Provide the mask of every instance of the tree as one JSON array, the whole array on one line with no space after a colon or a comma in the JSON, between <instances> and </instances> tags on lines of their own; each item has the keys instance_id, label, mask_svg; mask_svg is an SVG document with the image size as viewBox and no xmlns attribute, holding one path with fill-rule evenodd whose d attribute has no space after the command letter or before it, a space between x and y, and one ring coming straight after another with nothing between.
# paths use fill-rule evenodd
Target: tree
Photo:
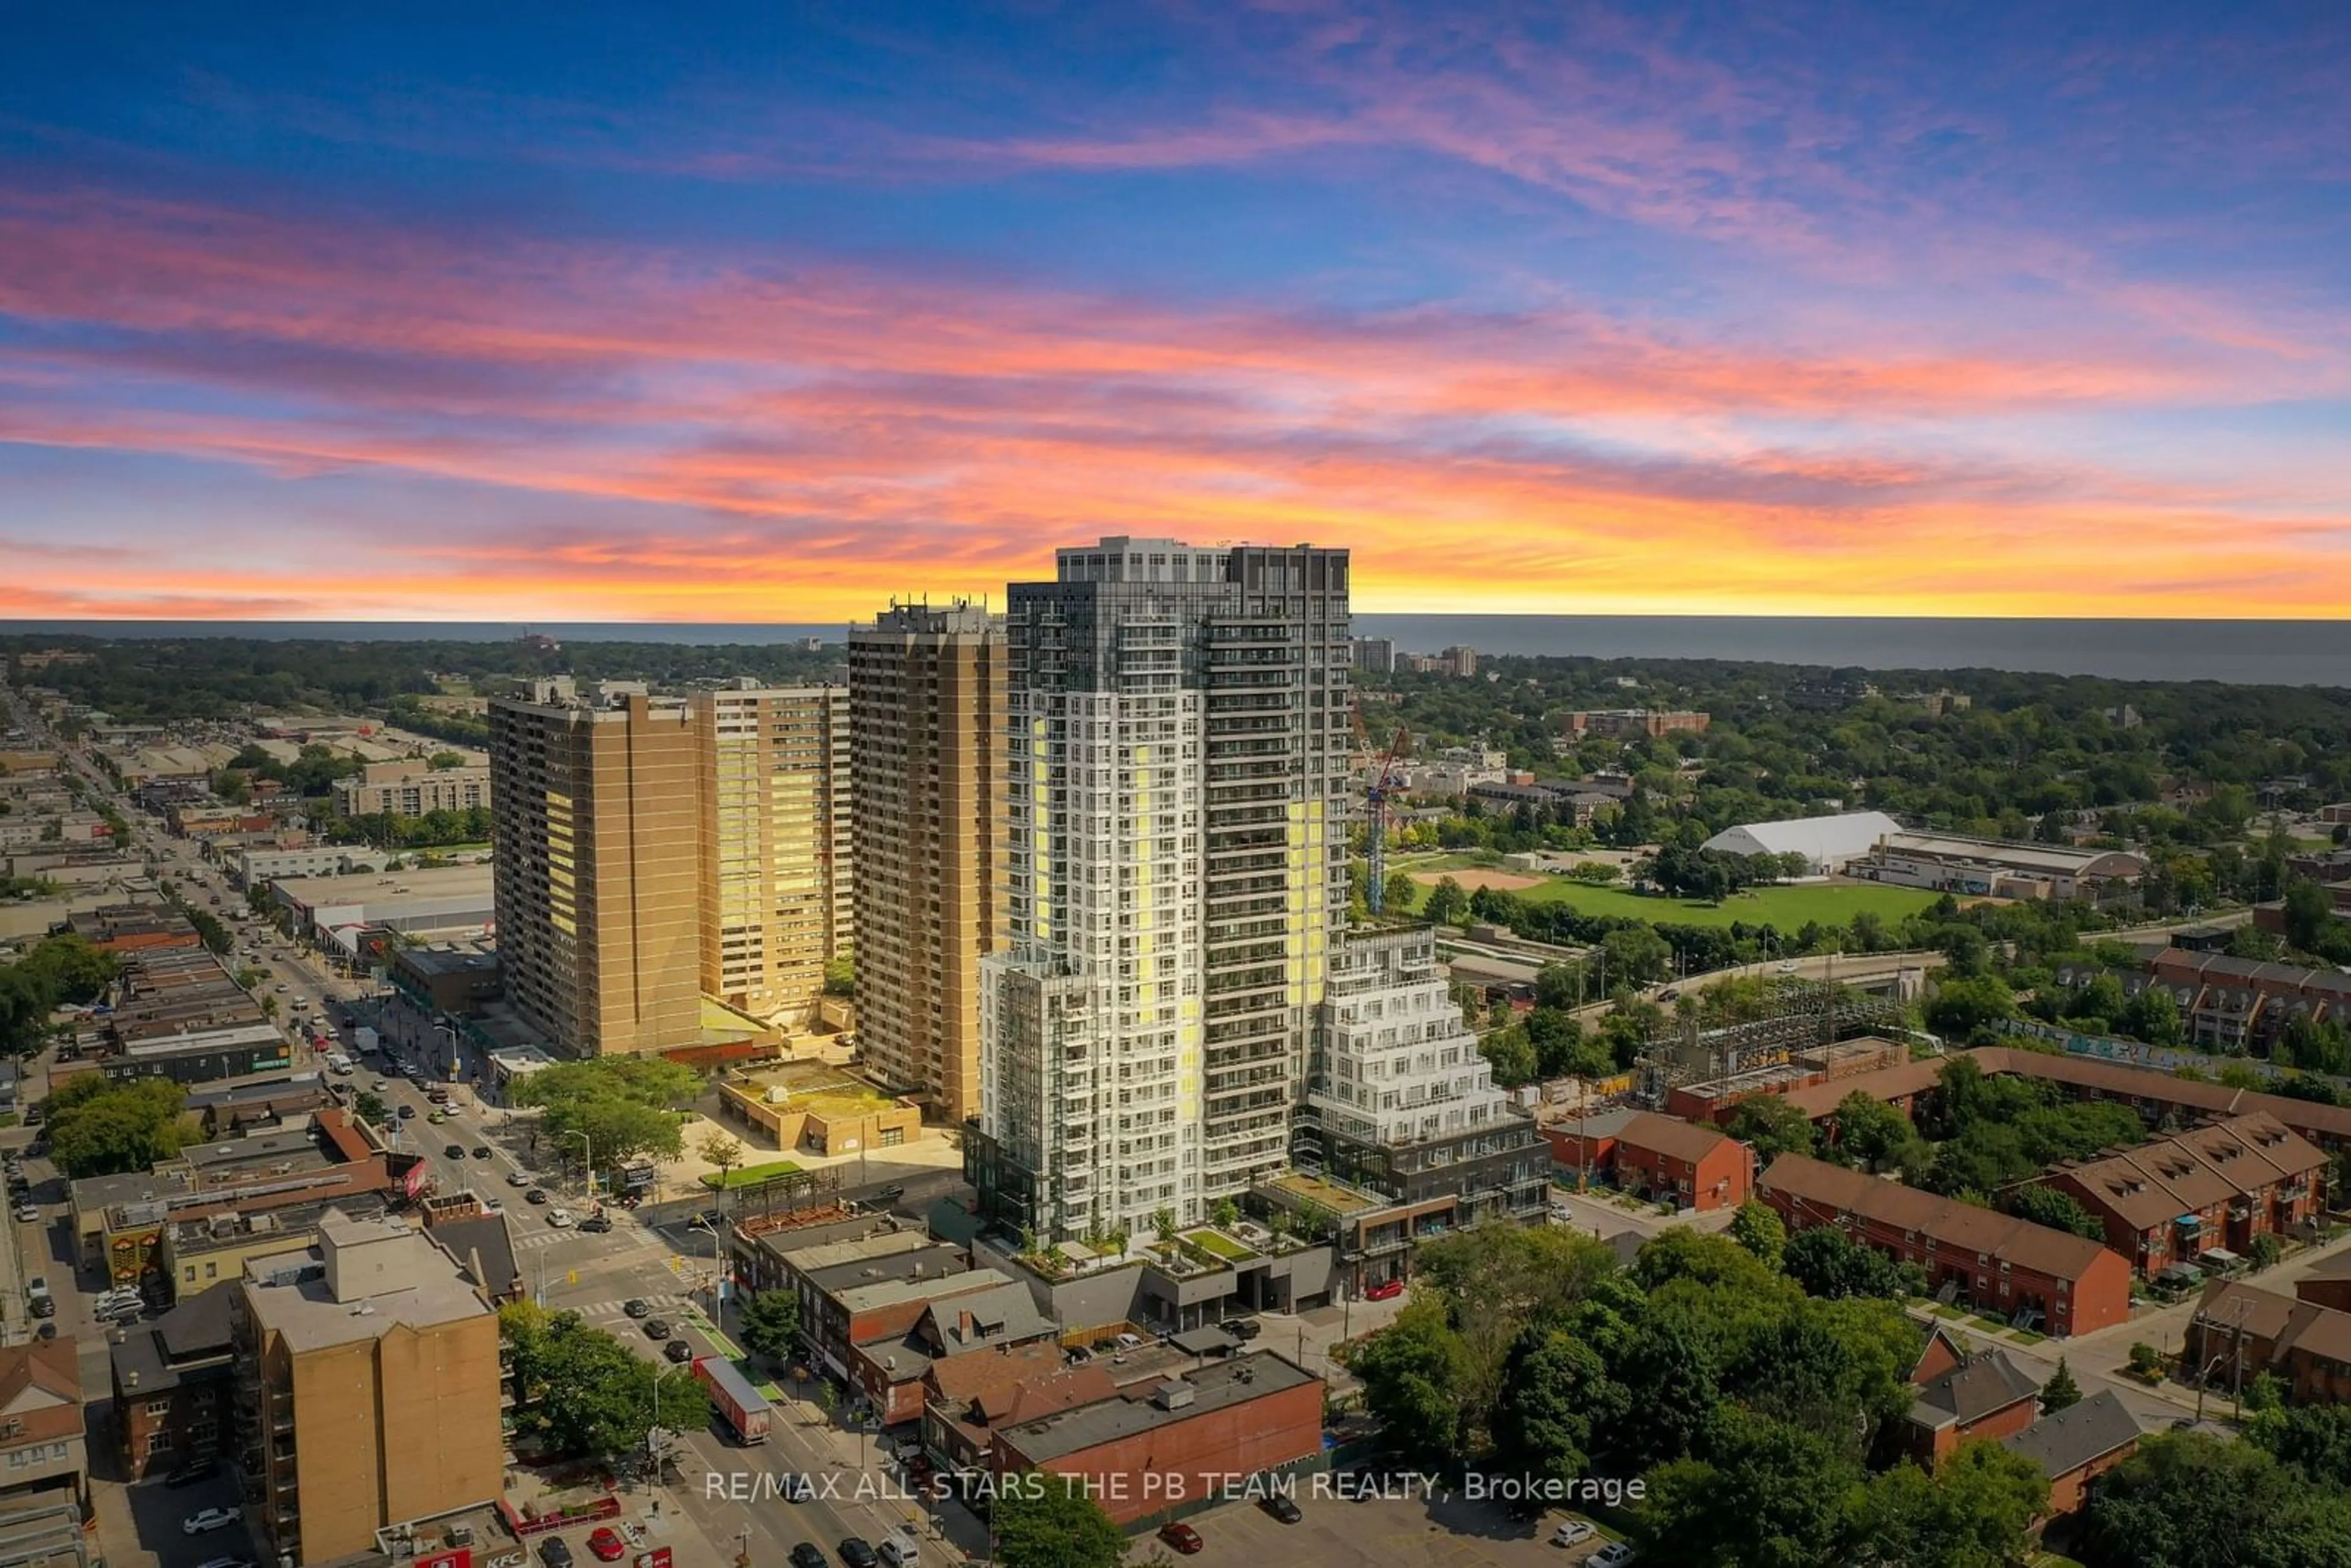
<instances>
[{"instance_id":1,"label":"tree","mask_svg":"<svg viewBox=\"0 0 2351 1568\"><path fill-rule=\"evenodd\" d=\"M1776 1213L1758 1200L1750 1199L1740 1206L1729 1228L1730 1237L1758 1260L1775 1269L1780 1268L1787 1237L1785 1227Z\"/></svg>"},{"instance_id":2,"label":"tree","mask_svg":"<svg viewBox=\"0 0 2351 1568\"><path fill-rule=\"evenodd\" d=\"M2282 1257L2283 1246L2275 1233L2264 1231L2253 1237L2248 1246L2247 1258L2250 1267L2256 1271L2264 1270L2275 1265Z\"/></svg>"},{"instance_id":3,"label":"tree","mask_svg":"<svg viewBox=\"0 0 2351 1568\"><path fill-rule=\"evenodd\" d=\"M1468 897L1458 882L1451 876L1445 876L1430 890L1422 906L1423 916L1436 925L1458 925L1468 913Z\"/></svg>"},{"instance_id":4,"label":"tree","mask_svg":"<svg viewBox=\"0 0 2351 1568\"><path fill-rule=\"evenodd\" d=\"M1811 1295L1831 1299L1862 1297L1894 1299L1918 1292L1921 1284L1915 1265L1901 1265L1830 1225L1800 1231L1787 1241L1782 1259L1784 1271Z\"/></svg>"},{"instance_id":5,"label":"tree","mask_svg":"<svg viewBox=\"0 0 2351 1568\"><path fill-rule=\"evenodd\" d=\"M745 1150L740 1141L722 1131L713 1130L705 1135L697 1145L697 1151L703 1159L717 1168L717 1186L724 1188L726 1175L743 1161Z\"/></svg>"},{"instance_id":6,"label":"tree","mask_svg":"<svg viewBox=\"0 0 2351 1568\"><path fill-rule=\"evenodd\" d=\"M142 1171L181 1149L188 1132L181 1124L185 1088L167 1080L152 1078L117 1083L94 1075L72 1082L51 1094L48 1103L48 1132L52 1159L69 1178Z\"/></svg>"},{"instance_id":7,"label":"tree","mask_svg":"<svg viewBox=\"0 0 2351 1568\"><path fill-rule=\"evenodd\" d=\"M2305 877L2290 878L2284 889L2283 915L2286 943L2292 947L2304 953L2320 953L2335 919L2332 897L2323 885Z\"/></svg>"},{"instance_id":8,"label":"tree","mask_svg":"<svg viewBox=\"0 0 2351 1568\"><path fill-rule=\"evenodd\" d=\"M791 1360L799 1345L799 1305L796 1291L769 1288L744 1300L739 1307L738 1321L742 1342L753 1353L778 1362Z\"/></svg>"},{"instance_id":9,"label":"tree","mask_svg":"<svg viewBox=\"0 0 2351 1568\"><path fill-rule=\"evenodd\" d=\"M2156 1434L2091 1489L2074 1553L2092 1568L2200 1568L2218 1563L2314 1565L2351 1561L2351 1500L2339 1490L2313 1489L2299 1472L2281 1464L2257 1443L2231 1441L2193 1430Z\"/></svg>"},{"instance_id":10,"label":"tree","mask_svg":"<svg viewBox=\"0 0 2351 1568\"><path fill-rule=\"evenodd\" d=\"M384 1127L388 1119L388 1109L381 1098L370 1092L360 1092L354 1097L352 1104L353 1113L357 1118L377 1127Z\"/></svg>"},{"instance_id":11,"label":"tree","mask_svg":"<svg viewBox=\"0 0 2351 1568\"><path fill-rule=\"evenodd\" d=\"M1897 1109L1856 1090L1840 1102L1834 1114L1835 1149L1870 1171L1884 1168L1897 1153L1917 1141L1917 1135L1908 1118Z\"/></svg>"},{"instance_id":12,"label":"tree","mask_svg":"<svg viewBox=\"0 0 2351 1568\"><path fill-rule=\"evenodd\" d=\"M852 956L845 954L828 961L824 968L824 990L827 995L840 997L853 997L855 993L855 966Z\"/></svg>"},{"instance_id":13,"label":"tree","mask_svg":"<svg viewBox=\"0 0 2351 1568\"><path fill-rule=\"evenodd\" d=\"M429 770L446 770L463 768L465 764L465 758L460 752L443 750L433 753L426 762Z\"/></svg>"},{"instance_id":14,"label":"tree","mask_svg":"<svg viewBox=\"0 0 2351 1568\"><path fill-rule=\"evenodd\" d=\"M1088 1490L1082 1479L1034 1470L1022 1475L1019 1486L1008 1488L997 1499L990 1519L998 1561L1007 1568L1113 1568L1125 1554L1126 1536Z\"/></svg>"},{"instance_id":15,"label":"tree","mask_svg":"<svg viewBox=\"0 0 2351 1568\"><path fill-rule=\"evenodd\" d=\"M1999 1038L1999 1025L2017 1015L2014 993L2007 981L1991 974L1970 978L1946 978L1939 982L1921 1010L1927 1028L1947 1040L1967 1043L1985 1043Z\"/></svg>"},{"instance_id":16,"label":"tree","mask_svg":"<svg viewBox=\"0 0 2351 1568\"><path fill-rule=\"evenodd\" d=\"M2055 1414L2079 1403L2082 1397L2081 1390L2070 1373L2066 1359L2061 1355L2056 1370L2041 1390L2041 1412L2045 1415Z\"/></svg>"},{"instance_id":17,"label":"tree","mask_svg":"<svg viewBox=\"0 0 2351 1568\"><path fill-rule=\"evenodd\" d=\"M1492 1424L1497 1461L1505 1472L1564 1481L1589 1472L1601 1433L1631 1415L1630 1395L1611 1375L1604 1359L1592 1344L1568 1333L1534 1331L1524 1336L1513 1351Z\"/></svg>"},{"instance_id":18,"label":"tree","mask_svg":"<svg viewBox=\"0 0 2351 1568\"><path fill-rule=\"evenodd\" d=\"M1386 874L1383 885L1384 913L1392 915L1408 914L1413 909L1421 892L1421 886L1408 872L1400 869L1391 871Z\"/></svg>"},{"instance_id":19,"label":"tree","mask_svg":"<svg viewBox=\"0 0 2351 1568\"><path fill-rule=\"evenodd\" d=\"M1620 927L1607 933L1601 942L1609 975L1617 981L1636 986L1651 984L1665 977L1671 971L1673 950L1663 936L1647 925Z\"/></svg>"},{"instance_id":20,"label":"tree","mask_svg":"<svg viewBox=\"0 0 2351 1568\"><path fill-rule=\"evenodd\" d=\"M1991 1440L1966 1441L1930 1475L1914 1464L1898 1463L1870 1480L1854 1510L1855 1553L1847 1561L1918 1568L2000 1568L2026 1560L2032 1523L2047 1507L2050 1487L2035 1464Z\"/></svg>"},{"instance_id":21,"label":"tree","mask_svg":"<svg viewBox=\"0 0 2351 1568\"><path fill-rule=\"evenodd\" d=\"M1459 1337L1447 1322L1443 1304L1432 1297L1416 1298L1386 1330L1378 1333L1354 1353L1348 1369L1363 1383L1366 1407L1383 1423L1389 1446L1402 1456L1434 1469L1447 1469L1458 1463L1466 1423L1463 1399L1466 1354Z\"/></svg>"},{"instance_id":22,"label":"tree","mask_svg":"<svg viewBox=\"0 0 2351 1568\"><path fill-rule=\"evenodd\" d=\"M656 1057L631 1056L559 1063L528 1076L516 1090L517 1103L542 1106L540 1136L559 1149L573 1140L571 1134L583 1133L597 1162L608 1170L645 1155L676 1159L683 1149L680 1124L669 1106L698 1091L701 1079L693 1070Z\"/></svg>"},{"instance_id":23,"label":"tree","mask_svg":"<svg viewBox=\"0 0 2351 1568\"><path fill-rule=\"evenodd\" d=\"M1724 1127L1728 1134L1752 1146L1763 1166L1787 1152L1811 1155L1815 1146L1815 1128L1804 1113L1779 1095L1760 1095L1737 1103Z\"/></svg>"},{"instance_id":24,"label":"tree","mask_svg":"<svg viewBox=\"0 0 2351 1568\"><path fill-rule=\"evenodd\" d=\"M2008 1199L2009 1211L2025 1220L2102 1243L2105 1239L2104 1224L2073 1196L2054 1187L2028 1186L2016 1190Z\"/></svg>"},{"instance_id":25,"label":"tree","mask_svg":"<svg viewBox=\"0 0 2351 1568\"><path fill-rule=\"evenodd\" d=\"M1155 1238L1163 1245L1173 1243L1180 1230L1176 1215L1172 1208L1163 1207L1154 1211L1151 1219Z\"/></svg>"},{"instance_id":26,"label":"tree","mask_svg":"<svg viewBox=\"0 0 2351 1568\"><path fill-rule=\"evenodd\" d=\"M707 1422L709 1406L706 1392L689 1370L656 1367L611 1335L587 1326L576 1312L546 1311L526 1301L500 1309L501 1333L513 1347L518 1409L559 1453L604 1458L643 1451L653 1426L657 1402L663 1428L690 1430Z\"/></svg>"},{"instance_id":27,"label":"tree","mask_svg":"<svg viewBox=\"0 0 2351 1568\"><path fill-rule=\"evenodd\" d=\"M1705 1458L1673 1461L1651 1476L1650 1496L1641 1511L1654 1559L1683 1568L1815 1568L1843 1560L1847 1494L1860 1479L1860 1469L1831 1442L1787 1424L1727 1406L1713 1418Z\"/></svg>"}]
</instances>

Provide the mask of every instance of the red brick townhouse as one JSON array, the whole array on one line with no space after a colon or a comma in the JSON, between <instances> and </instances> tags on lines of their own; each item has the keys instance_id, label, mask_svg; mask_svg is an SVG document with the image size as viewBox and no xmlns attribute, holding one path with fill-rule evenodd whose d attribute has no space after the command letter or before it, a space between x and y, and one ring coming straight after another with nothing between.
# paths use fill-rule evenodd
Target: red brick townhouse
<instances>
[{"instance_id":1,"label":"red brick townhouse","mask_svg":"<svg viewBox=\"0 0 2351 1568\"><path fill-rule=\"evenodd\" d=\"M2039 1385L1997 1347L1971 1354L1938 1327L1910 1377L1916 1392L1902 1431L1905 1452L1930 1470L1949 1458L1966 1440L2006 1438L2031 1427L2038 1412Z\"/></svg>"},{"instance_id":2,"label":"red brick townhouse","mask_svg":"<svg viewBox=\"0 0 2351 1568\"><path fill-rule=\"evenodd\" d=\"M2101 1219L2108 1244L2147 1279L2176 1263L2191 1263L2210 1249L2243 1253L2257 1235L2287 1233L2317 1216L2323 1207L2327 1155L2271 1117L2257 1113L2053 1170L2043 1184L2073 1196Z\"/></svg>"},{"instance_id":3,"label":"red brick townhouse","mask_svg":"<svg viewBox=\"0 0 2351 1568\"><path fill-rule=\"evenodd\" d=\"M2168 1116L2186 1124L2262 1113L2331 1154L2351 1149L2351 1106L2336 1106L2176 1077L2163 1071L2085 1056L1998 1047L1987 1047L1925 1060L1790 1092L1787 1099L1816 1122L1830 1118L1845 1095L1856 1092L1908 1112L1937 1089L1944 1062L1971 1061L1986 1076L2010 1072L2058 1085L2074 1099L2116 1102L2131 1105L2152 1124Z\"/></svg>"},{"instance_id":4,"label":"red brick townhouse","mask_svg":"<svg viewBox=\"0 0 2351 1568\"><path fill-rule=\"evenodd\" d=\"M1928 1275L1929 1288L2009 1320L2037 1312L2043 1332L2057 1337L2090 1332L2127 1320L2131 1269L2120 1256L2091 1240L1806 1156L1784 1154L1764 1173L1759 1194L1792 1232L1832 1224L1896 1260L1918 1264Z\"/></svg>"},{"instance_id":5,"label":"red brick townhouse","mask_svg":"<svg viewBox=\"0 0 2351 1568\"><path fill-rule=\"evenodd\" d=\"M2262 1371L2273 1372L2288 1385L2293 1400L2301 1403L2339 1403L2351 1398L2351 1314L2225 1280L2209 1282L2184 1338L2183 1375L2221 1394L2243 1389Z\"/></svg>"},{"instance_id":6,"label":"red brick townhouse","mask_svg":"<svg viewBox=\"0 0 2351 1568\"><path fill-rule=\"evenodd\" d=\"M1681 1207L1707 1210L1739 1207L1752 1194L1754 1162L1751 1149L1717 1130L1652 1112L1614 1110L1583 1119L1562 1120L1546 1129L1554 1161L1562 1167L1613 1178L1621 1189L1645 1198L1674 1199Z\"/></svg>"}]
</instances>

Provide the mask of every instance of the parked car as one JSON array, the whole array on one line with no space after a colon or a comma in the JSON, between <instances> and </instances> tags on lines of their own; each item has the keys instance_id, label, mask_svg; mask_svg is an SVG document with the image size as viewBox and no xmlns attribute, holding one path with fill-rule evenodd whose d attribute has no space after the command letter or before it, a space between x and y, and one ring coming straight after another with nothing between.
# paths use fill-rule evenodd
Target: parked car
<instances>
[{"instance_id":1,"label":"parked car","mask_svg":"<svg viewBox=\"0 0 2351 1568\"><path fill-rule=\"evenodd\" d=\"M238 1514L230 1509L215 1506L204 1509L184 1518L182 1526L184 1534L193 1536L229 1527L238 1522Z\"/></svg>"},{"instance_id":2,"label":"parked car","mask_svg":"<svg viewBox=\"0 0 2351 1568\"><path fill-rule=\"evenodd\" d=\"M1637 1560L1637 1550L1630 1544L1623 1542L1611 1542L1587 1560L1587 1568L1623 1568Z\"/></svg>"},{"instance_id":3,"label":"parked car","mask_svg":"<svg viewBox=\"0 0 2351 1568\"><path fill-rule=\"evenodd\" d=\"M843 1568L878 1568L879 1557L872 1548L862 1538L852 1536L841 1542L837 1550Z\"/></svg>"},{"instance_id":4,"label":"parked car","mask_svg":"<svg viewBox=\"0 0 2351 1568\"><path fill-rule=\"evenodd\" d=\"M1262 1333L1262 1325L1254 1319L1236 1317L1224 1320L1218 1326L1226 1333L1242 1341L1254 1340Z\"/></svg>"},{"instance_id":5,"label":"parked car","mask_svg":"<svg viewBox=\"0 0 2351 1568\"><path fill-rule=\"evenodd\" d=\"M199 1568L256 1568L256 1564L250 1560L225 1556L206 1560Z\"/></svg>"},{"instance_id":6,"label":"parked car","mask_svg":"<svg viewBox=\"0 0 2351 1568\"><path fill-rule=\"evenodd\" d=\"M1278 1493L1261 1499L1259 1506L1268 1513L1284 1524L1297 1524L1302 1520L1302 1512L1292 1498Z\"/></svg>"},{"instance_id":7,"label":"parked car","mask_svg":"<svg viewBox=\"0 0 2351 1568\"><path fill-rule=\"evenodd\" d=\"M1141 1348L1144 1342L1138 1336L1130 1333L1123 1333L1116 1336L1114 1343L1118 1350L1124 1352Z\"/></svg>"},{"instance_id":8,"label":"parked car","mask_svg":"<svg viewBox=\"0 0 2351 1568\"><path fill-rule=\"evenodd\" d=\"M643 1332L649 1340L665 1340L672 1336L672 1325L664 1319L652 1318L643 1322Z\"/></svg>"},{"instance_id":9,"label":"parked car","mask_svg":"<svg viewBox=\"0 0 2351 1568\"><path fill-rule=\"evenodd\" d=\"M788 1555L793 1568L831 1568L830 1561L820 1547L810 1542L801 1542L795 1545Z\"/></svg>"},{"instance_id":10,"label":"parked car","mask_svg":"<svg viewBox=\"0 0 2351 1568\"><path fill-rule=\"evenodd\" d=\"M40 1218L40 1210L37 1205L29 1201L25 1201L17 1204L15 1209L15 1218L20 1222L37 1222Z\"/></svg>"},{"instance_id":11,"label":"parked car","mask_svg":"<svg viewBox=\"0 0 2351 1568\"><path fill-rule=\"evenodd\" d=\"M559 1537L549 1537L540 1547L540 1559L546 1568L571 1568L574 1557L567 1543Z\"/></svg>"},{"instance_id":12,"label":"parked car","mask_svg":"<svg viewBox=\"0 0 2351 1568\"><path fill-rule=\"evenodd\" d=\"M600 1526L590 1533L587 1542L589 1550L599 1560L604 1562L618 1561L627 1551L626 1544L618 1531L608 1526Z\"/></svg>"},{"instance_id":13,"label":"parked car","mask_svg":"<svg viewBox=\"0 0 2351 1568\"><path fill-rule=\"evenodd\" d=\"M693 1348L687 1342L680 1339L672 1339L664 1345L664 1354L672 1364L682 1364L693 1361L695 1354Z\"/></svg>"},{"instance_id":14,"label":"parked car","mask_svg":"<svg viewBox=\"0 0 2351 1568\"><path fill-rule=\"evenodd\" d=\"M888 1568L919 1568L919 1548L917 1541L910 1534L901 1532L885 1539L879 1551L880 1561Z\"/></svg>"},{"instance_id":15,"label":"parked car","mask_svg":"<svg viewBox=\"0 0 2351 1568\"><path fill-rule=\"evenodd\" d=\"M1204 1547L1204 1541L1196 1530L1188 1524L1178 1521L1172 1521L1161 1527L1158 1532L1159 1539L1176 1552L1186 1555L1197 1553Z\"/></svg>"},{"instance_id":16,"label":"parked car","mask_svg":"<svg viewBox=\"0 0 2351 1568\"><path fill-rule=\"evenodd\" d=\"M1561 1547L1573 1547L1591 1539L1595 1532L1593 1526L1581 1520L1571 1519L1562 1521L1554 1531L1551 1539L1552 1545Z\"/></svg>"},{"instance_id":17,"label":"parked car","mask_svg":"<svg viewBox=\"0 0 2351 1568\"><path fill-rule=\"evenodd\" d=\"M633 1320L642 1320L650 1316L652 1312L651 1304L643 1299L632 1299L624 1302L623 1309L625 1315Z\"/></svg>"},{"instance_id":18,"label":"parked car","mask_svg":"<svg viewBox=\"0 0 2351 1568\"><path fill-rule=\"evenodd\" d=\"M1373 1285L1365 1292L1366 1299L1372 1301L1386 1301L1401 1296L1405 1291L1405 1281L1400 1278L1394 1278Z\"/></svg>"}]
</instances>

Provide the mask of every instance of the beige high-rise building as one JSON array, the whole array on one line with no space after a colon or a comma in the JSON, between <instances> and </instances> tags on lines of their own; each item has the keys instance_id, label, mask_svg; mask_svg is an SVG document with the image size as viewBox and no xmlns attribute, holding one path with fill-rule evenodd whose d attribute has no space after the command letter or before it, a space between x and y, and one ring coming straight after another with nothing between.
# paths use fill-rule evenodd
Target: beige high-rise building
<instances>
[{"instance_id":1,"label":"beige high-rise building","mask_svg":"<svg viewBox=\"0 0 2351 1568\"><path fill-rule=\"evenodd\" d=\"M489 709L496 838L496 933L511 998L559 1051L580 1056L652 1053L694 1046L700 1039L702 930L701 766L692 716L684 701L649 697L641 685L604 684L581 692L567 677L538 682L530 700L496 699Z\"/></svg>"},{"instance_id":2,"label":"beige high-rise building","mask_svg":"<svg viewBox=\"0 0 2351 1568\"><path fill-rule=\"evenodd\" d=\"M702 902L701 986L705 992L756 1016L792 1024L808 1022L823 990L825 965L851 949L852 923L850 693L841 686L762 687L747 679L695 694L691 702L701 770L700 892Z\"/></svg>"},{"instance_id":3,"label":"beige high-rise building","mask_svg":"<svg viewBox=\"0 0 2351 1568\"><path fill-rule=\"evenodd\" d=\"M951 607L895 606L850 635L858 901L857 1002L861 1052L880 1079L925 1101L941 1116L957 1122L979 1113L979 959L1000 943L1003 928L1001 730L1005 715L1006 652L1001 621L960 601Z\"/></svg>"},{"instance_id":4,"label":"beige high-rise building","mask_svg":"<svg viewBox=\"0 0 2351 1568\"><path fill-rule=\"evenodd\" d=\"M498 1321L476 1282L425 1236L394 1221L353 1219L335 1213L322 1221L316 1246L251 1259L229 1301L232 1339L237 1350L234 1396L246 1447L244 1474L261 1492L255 1509L271 1556L291 1563L326 1563L380 1548L376 1531L491 1503L505 1484Z\"/></svg>"}]
</instances>

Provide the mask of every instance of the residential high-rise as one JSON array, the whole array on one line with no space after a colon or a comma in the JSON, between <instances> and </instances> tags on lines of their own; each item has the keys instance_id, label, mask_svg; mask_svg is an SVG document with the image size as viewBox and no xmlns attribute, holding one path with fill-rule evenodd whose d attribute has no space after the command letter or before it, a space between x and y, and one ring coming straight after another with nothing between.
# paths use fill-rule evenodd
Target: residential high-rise
<instances>
[{"instance_id":1,"label":"residential high-rise","mask_svg":"<svg viewBox=\"0 0 2351 1568\"><path fill-rule=\"evenodd\" d=\"M694 1045L699 1040L702 929L699 747L684 702L653 698L640 685L607 685L580 693L568 677L538 682L530 700L495 699L489 708L496 851L495 890L497 941L511 998L559 1051L580 1056L652 1053Z\"/></svg>"},{"instance_id":2,"label":"residential high-rise","mask_svg":"<svg viewBox=\"0 0 2351 1568\"><path fill-rule=\"evenodd\" d=\"M979 1112L980 960L1004 936L1003 831L1006 649L1002 623L981 608L959 602L951 606L896 605L850 632L852 774L856 820L857 1024L862 1057L873 1075L957 1124Z\"/></svg>"},{"instance_id":3,"label":"residential high-rise","mask_svg":"<svg viewBox=\"0 0 2351 1568\"><path fill-rule=\"evenodd\" d=\"M498 1321L486 1298L452 1257L400 1222L328 1217L315 1246L250 1260L228 1305L236 1366L234 1399L245 1448L244 1476L259 1490L256 1515L272 1556L287 1563L324 1563L381 1548L376 1532L390 1526L421 1522L496 1500L505 1482Z\"/></svg>"},{"instance_id":4,"label":"residential high-rise","mask_svg":"<svg viewBox=\"0 0 2351 1568\"><path fill-rule=\"evenodd\" d=\"M851 947L852 912L850 695L842 686L764 687L745 679L694 694L690 701L700 769L701 988L704 991L758 1017L797 1024L808 1022L823 988L825 966Z\"/></svg>"},{"instance_id":5,"label":"residential high-rise","mask_svg":"<svg viewBox=\"0 0 2351 1568\"><path fill-rule=\"evenodd\" d=\"M982 1118L967 1143L967 1165L991 1217L1061 1238L1144 1228L1162 1207L1186 1222L1288 1164L1292 1111L1305 1075L1310 1025L1346 898L1344 780L1348 758L1350 636L1347 552L1303 546L1198 549L1171 540L1117 538L1059 552L1057 581L1012 585L1008 616L1008 949L983 961Z\"/></svg>"},{"instance_id":6,"label":"residential high-rise","mask_svg":"<svg viewBox=\"0 0 2351 1568\"><path fill-rule=\"evenodd\" d=\"M1437 956L1433 928L1418 925L1362 927L1346 933L1334 952L1320 1014L1297 1139L1298 1164L1401 1203L1447 1205L1432 1214L1449 1227L1498 1218L1528 1220L1544 1213L1551 1157L1534 1120L1497 1086Z\"/></svg>"}]
</instances>

